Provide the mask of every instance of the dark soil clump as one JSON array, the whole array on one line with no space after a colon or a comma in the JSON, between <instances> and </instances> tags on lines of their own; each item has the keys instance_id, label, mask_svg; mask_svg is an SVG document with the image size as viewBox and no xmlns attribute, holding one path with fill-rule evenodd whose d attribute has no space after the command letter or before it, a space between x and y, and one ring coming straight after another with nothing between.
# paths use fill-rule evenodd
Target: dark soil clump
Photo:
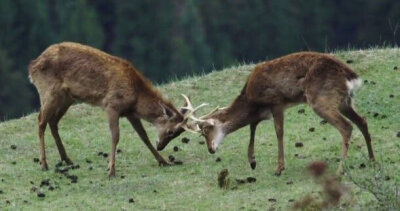
<instances>
[{"instance_id":1,"label":"dark soil clump","mask_svg":"<svg viewBox=\"0 0 400 211\"><path fill-rule=\"evenodd\" d=\"M186 137L185 137L181 139L182 143L186 143L185 144L189 143L190 139Z\"/></svg>"},{"instance_id":2,"label":"dark soil clump","mask_svg":"<svg viewBox=\"0 0 400 211\"><path fill-rule=\"evenodd\" d=\"M179 151L179 150L178 146L174 146L173 149L175 152Z\"/></svg>"},{"instance_id":3,"label":"dark soil clump","mask_svg":"<svg viewBox=\"0 0 400 211\"><path fill-rule=\"evenodd\" d=\"M12 145L9 147L13 150L16 150L17 148L17 146L16 145Z\"/></svg>"},{"instance_id":4,"label":"dark soil clump","mask_svg":"<svg viewBox=\"0 0 400 211\"><path fill-rule=\"evenodd\" d=\"M295 147L299 147L297 148L302 147L304 146L302 142L296 142L295 145Z\"/></svg>"},{"instance_id":5,"label":"dark soil clump","mask_svg":"<svg viewBox=\"0 0 400 211\"><path fill-rule=\"evenodd\" d=\"M247 181L248 183L252 183L256 182L256 178L252 177L247 177Z\"/></svg>"},{"instance_id":6,"label":"dark soil clump","mask_svg":"<svg viewBox=\"0 0 400 211\"><path fill-rule=\"evenodd\" d=\"M221 162L222 159L219 157L217 157L216 160L216 162Z\"/></svg>"},{"instance_id":7,"label":"dark soil clump","mask_svg":"<svg viewBox=\"0 0 400 211\"><path fill-rule=\"evenodd\" d=\"M173 155L169 155L168 157L169 161L174 162L175 161L175 157Z\"/></svg>"}]
</instances>

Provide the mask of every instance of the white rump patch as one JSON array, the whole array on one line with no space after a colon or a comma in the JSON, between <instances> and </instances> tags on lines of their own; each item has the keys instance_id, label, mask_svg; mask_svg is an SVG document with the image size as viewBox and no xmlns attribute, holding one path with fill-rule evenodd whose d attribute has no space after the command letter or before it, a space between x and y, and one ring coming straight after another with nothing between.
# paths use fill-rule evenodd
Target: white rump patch
<instances>
[{"instance_id":1,"label":"white rump patch","mask_svg":"<svg viewBox=\"0 0 400 211\"><path fill-rule=\"evenodd\" d=\"M361 86L362 82L363 81L359 78L355 78L357 79L353 79L349 81L346 81L346 86L347 84L349 94L351 95L355 89L356 89Z\"/></svg>"}]
</instances>

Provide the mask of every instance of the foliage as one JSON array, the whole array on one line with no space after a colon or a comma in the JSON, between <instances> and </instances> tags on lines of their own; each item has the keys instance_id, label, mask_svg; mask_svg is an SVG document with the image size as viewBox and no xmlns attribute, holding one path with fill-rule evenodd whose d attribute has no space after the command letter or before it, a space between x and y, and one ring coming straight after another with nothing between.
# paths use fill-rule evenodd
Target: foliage
<instances>
[{"instance_id":1,"label":"foliage","mask_svg":"<svg viewBox=\"0 0 400 211\"><path fill-rule=\"evenodd\" d=\"M9 86L6 95L19 94L16 101L0 102L0 119L16 117L39 107L39 101L34 88L28 84L26 68L30 60L34 59L49 45L63 41L73 41L87 44L128 59L149 78L158 83L166 82L173 78L178 78L210 71L214 68L218 69L243 62L257 62L297 51L305 50L324 51L351 46L364 48L373 45L397 46L399 42L400 16L400 2L395 0L342 1L304 0L299 1L227 0L174 0L168 1L148 0L144 1L102 0L71 0L67 1L53 0L2 0L0 4L0 46L10 62L7 72L16 72L17 81L5 80L3 86ZM12 83L20 83L21 90Z\"/></svg>"}]
</instances>

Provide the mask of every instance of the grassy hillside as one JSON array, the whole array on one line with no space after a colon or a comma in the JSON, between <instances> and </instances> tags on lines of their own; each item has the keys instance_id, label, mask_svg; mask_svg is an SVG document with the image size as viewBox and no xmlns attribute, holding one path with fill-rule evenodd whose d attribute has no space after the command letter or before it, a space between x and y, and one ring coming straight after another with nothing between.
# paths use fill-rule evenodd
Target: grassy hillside
<instances>
[{"instance_id":1,"label":"grassy hillside","mask_svg":"<svg viewBox=\"0 0 400 211\"><path fill-rule=\"evenodd\" d=\"M341 136L331 125L320 124L321 119L305 105L294 107L286 111L285 124L285 147L286 169L282 175L278 177L273 175L277 159L277 143L272 121L265 121L257 128L255 154L257 162L257 170L251 170L247 162L247 147L249 136L249 127L244 128L228 136L215 155L209 154L205 145L198 144L203 138L187 133L183 134L172 142L162 153L166 159L170 154L183 161L183 165L167 167L159 167L151 154L125 119L121 119L121 138L118 147L122 152L117 155L117 177L109 180L107 176L107 158L98 155L99 152L110 153L110 135L105 113L98 108L80 104L72 107L60 123L60 133L69 156L80 168L68 172L78 177L77 183L71 183L71 180L54 171L59 155L49 129L46 132L46 146L50 170L46 172L40 171L40 165L33 160L39 157L39 143L37 135L37 112L19 119L6 122L0 124L0 209L25 209L29 210L56 209L88 210L92 209L113 210L245 210L287 210L292 206L293 200L298 200L308 194L314 197L319 197L321 188L306 174L305 168L310 162L320 160L328 162L330 172L335 172L341 152ZM376 154L377 162L374 168L367 159L367 149L361 133L355 126L349 151L349 159L346 163L346 174L341 179L351 190L348 197L342 203L341 207L354 209L375 208L385 209L373 195L377 195L383 203L394 202L395 192L400 180L400 138L395 136L400 129L400 49L375 49L360 51L338 52L334 55L347 62L367 82L356 92L356 107L361 114L367 117L373 140L373 147ZM230 103L239 93L253 65L245 65L214 72L207 75L170 83L159 88L177 105L182 105L181 92L190 95L194 103L208 102L211 106L201 111L206 112L218 105L224 106ZM217 175L224 167L230 171L229 177L232 182L230 188L221 190L218 186ZM255 177L257 182L237 185L234 179L244 179L250 176ZM155 128L146 122L145 126L152 140L156 140ZM47 185L40 187L40 182L48 178L50 185L56 189L50 191ZM46 195L41 199L36 193L31 191L33 186ZM191 141L187 144L181 142L182 137L188 137ZM295 148L295 142L302 142L305 147ZM179 146L179 151L174 153L173 146ZM308 130L312 127L316 128L313 133ZM301 109L305 109L305 113L297 113ZM221 158L222 162L216 162L217 157ZM135 203L128 203L131 197Z\"/></svg>"}]
</instances>

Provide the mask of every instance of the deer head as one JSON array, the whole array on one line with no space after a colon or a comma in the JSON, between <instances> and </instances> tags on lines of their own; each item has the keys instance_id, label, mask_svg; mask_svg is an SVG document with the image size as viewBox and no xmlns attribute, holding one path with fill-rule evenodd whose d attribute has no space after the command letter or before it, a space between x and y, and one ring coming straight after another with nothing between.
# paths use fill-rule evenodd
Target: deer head
<instances>
[{"instance_id":1,"label":"deer head","mask_svg":"<svg viewBox=\"0 0 400 211\"><path fill-rule=\"evenodd\" d=\"M190 112L185 115L186 121L181 127L185 130L192 133L199 134L204 137L205 137L208 149L211 154L215 153L216 150L226 135L224 124L218 119L213 117L213 115L223 112L224 108L220 108L218 107L209 113L205 115L198 118L194 116L194 111L205 105L203 104L195 108L193 108L192 104L188 98L184 96L186 100L186 106L182 109L187 109L192 112ZM188 119L192 119L192 122L189 122Z\"/></svg>"},{"instance_id":2,"label":"deer head","mask_svg":"<svg viewBox=\"0 0 400 211\"><path fill-rule=\"evenodd\" d=\"M180 135L183 131L187 131L194 132L194 129L190 129L194 126L188 123L188 119L192 117L195 111L202 107L208 105L204 103L194 108L193 107L189 99L186 95L182 94L186 102L184 106L180 110L180 114L177 114L170 110L162 104L159 105L163 108L164 116L158 125L159 138L159 141L157 145L157 150L161 151L166 147L171 140Z\"/></svg>"}]
</instances>

